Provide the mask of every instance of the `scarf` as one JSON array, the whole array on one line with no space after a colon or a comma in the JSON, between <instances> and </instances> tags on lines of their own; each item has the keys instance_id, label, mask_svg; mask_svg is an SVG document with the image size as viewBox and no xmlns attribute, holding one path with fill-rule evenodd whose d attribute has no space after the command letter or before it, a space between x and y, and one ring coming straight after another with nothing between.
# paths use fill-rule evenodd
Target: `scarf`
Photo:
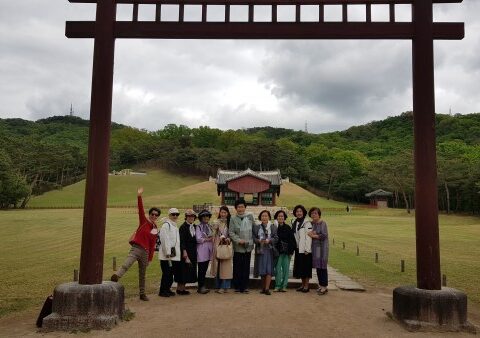
<instances>
[{"instance_id":1,"label":"scarf","mask_svg":"<svg viewBox=\"0 0 480 338\"><path fill-rule=\"evenodd\" d=\"M196 234L195 227L194 223L191 224L187 222L187 223L189 226L189 230L192 237L195 237L195 232Z\"/></svg>"}]
</instances>

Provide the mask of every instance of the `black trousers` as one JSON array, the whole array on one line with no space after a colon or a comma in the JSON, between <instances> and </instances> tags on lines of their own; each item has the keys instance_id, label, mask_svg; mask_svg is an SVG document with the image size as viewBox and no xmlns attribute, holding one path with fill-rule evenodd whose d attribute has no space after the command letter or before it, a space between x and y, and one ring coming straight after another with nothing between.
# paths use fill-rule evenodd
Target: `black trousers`
<instances>
[{"instance_id":1,"label":"black trousers","mask_svg":"<svg viewBox=\"0 0 480 338\"><path fill-rule=\"evenodd\" d=\"M207 262L198 262L198 288L201 288L205 286L205 281L206 273L208 269L209 261L205 261Z\"/></svg>"},{"instance_id":2,"label":"black trousers","mask_svg":"<svg viewBox=\"0 0 480 338\"><path fill-rule=\"evenodd\" d=\"M319 284L319 285L323 287L327 287L328 285L328 274L327 269L323 269L317 268L316 270L318 278Z\"/></svg>"},{"instance_id":3,"label":"black trousers","mask_svg":"<svg viewBox=\"0 0 480 338\"><path fill-rule=\"evenodd\" d=\"M235 289L238 290L243 291L247 289L249 280L250 270L251 252L244 253L234 252L233 261L233 284Z\"/></svg>"},{"instance_id":4,"label":"black trousers","mask_svg":"<svg viewBox=\"0 0 480 338\"><path fill-rule=\"evenodd\" d=\"M162 274L160 286L160 293L170 291L170 289L173 283L173 271L174 269L173 264L178 263L176 262L171 262L172 266L169 265L169 261L167 260L160 260L160 264L162 272Z\"/></svg>"}]
</instances>

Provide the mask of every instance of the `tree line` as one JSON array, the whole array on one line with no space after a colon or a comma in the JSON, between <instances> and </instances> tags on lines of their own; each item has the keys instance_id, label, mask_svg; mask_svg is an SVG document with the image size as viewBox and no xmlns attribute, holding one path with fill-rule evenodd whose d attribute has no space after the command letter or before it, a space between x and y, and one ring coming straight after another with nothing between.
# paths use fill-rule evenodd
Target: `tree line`
<instances>
[{"instance_id":1,"label":"tree line","mask_svg":"<svg viewBox=\"0 0 480 338\"><path fill-rule=\"evenodd\" d=\"M172 124L153 132L113 123L110 154L110 169L115 170L131 167L157 167L196 175L215 176L217 168L266 170L279 169L294 182L324 197L368 204L364 194L380 188L394 192L392 206L409 210L415 207L413 165L413 124L411 111L397 116L336 132L315 134L281 128L261 127L236 130L223 130L202 126L198 128ZM19 119L0 119L0 207L25 207L31 196L76 182L84 178L86 164L88 133L88 121L72 116L57 116L33 122ZM458 115L453 116L440 114L436 116L439 207L447 212L480 213L480 114Z\"/></svg>"}]
</instances>

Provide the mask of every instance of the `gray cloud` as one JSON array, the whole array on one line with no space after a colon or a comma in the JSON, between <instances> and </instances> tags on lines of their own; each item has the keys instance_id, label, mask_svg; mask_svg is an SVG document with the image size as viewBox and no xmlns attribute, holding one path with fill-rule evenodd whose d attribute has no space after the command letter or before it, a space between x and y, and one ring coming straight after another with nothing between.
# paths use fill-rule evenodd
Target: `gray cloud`
<instances>
[{"instance_id":1,"label":"gray cloud","mask_svg":"<svg viewBox=\"0 0 480 338\"><path fill-rule=\"evenodd\" d=\"M405 41L243 41L159 40L118 40L116 44L113 108L113 119L117 122L152 130L158 129L169 123L185 124L194 127L205 125L225 129L269 125L303 130L306 121L311 132L343 129L353 125L383 118L411 109L411 45ZM25 0L19 2L1 2L0 7L0 94L2 105L0 117L19 117L35 119L57 114L66 114L73 103L76 114L88 118L90 95L93 40L69 39L64 38L65 19L86 20L95 18L95 6L71 4L63 0L44 2ZM446 113L451 106L453 112L467 113L479 111L480 99L475 91L480 79L480 20L475 16L480 10L479 1L469 1L462 4L435 8L436 20L452 19L466 22L466 38L462 41L440 41L435 43L436 63L437 111Z\"/></svg>"}]
</instances>

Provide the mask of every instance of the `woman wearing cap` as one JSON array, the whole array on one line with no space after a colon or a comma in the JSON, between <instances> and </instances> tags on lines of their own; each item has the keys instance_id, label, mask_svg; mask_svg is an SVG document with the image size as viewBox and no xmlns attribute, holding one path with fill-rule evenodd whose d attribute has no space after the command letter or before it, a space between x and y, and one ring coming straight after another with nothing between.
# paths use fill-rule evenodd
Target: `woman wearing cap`
<instances>
[{"instance_id":1,"label":"woman wearing cap","mask_svg":"<svg viewBox=\"0 0 480 338\"><path fill-rule=\"evenodd\" d=\"M321 210L317 207L312 207L309 211L309 215L312 219L312 230L309 235L312 239L312 262L313 268L316 268L317 275L319 283L319 287L317 291L319 295L325 295L328 291L328 276L327 269L329 248L328 237L328 231L326 222L321 219Z\"/></svg>"},{"instance_id":2,"label":"woman wearing cap","mask_svg":"<svg viewBox=\"0 0 480 338\"><path fill-rule=\"evenodd\" d=\"M303 205L298 205L293 209L293 213L296 218L292 221L292 228L296 240L297 248L295 251L294 263L293 276L302 280L302 286L296 289L301 292L309 292L309 281L312 276L312 265L311 248L312 238L308 235L312 229L311 223L305 219L307 215L307 211Z\"/></svg>"},{"instance_id":3,"label":"woman wearing cap","mask_svg":"<svg viewBox=\"0 0 480 338\"><path fill-rule=\"evenodd\" d=\"M226 259L216 259L216 250L219 245L229 245L231 241L228 234L229 224L231 216L228 207L224 205L220 207L218 218L213 224L213 234L214 238L211 270L211 274L215 279L217 293L227 293L230 286L233 275L233 271L232 258Z\"/></svg>"},{"instance_id":4,"label":"woman wearing cap","mask_svg":"<svg viewBox=\"0 0 480 338\"><path fill-rule=\"evenodd\" d=\"M253 239L253 224L255 223L252 213L246 213L246 203L244 199L240 199L235 202L236 215L232 217L229 226L229 236L233 243L234 254L233 259L233 285L235 289L235 292L248 293L248 284L250 272L251 252L254 246Z\"/></svg>"},{"instance_id":5,"label":"woman wearing cap","mask_svg":"<svg viewBox=\"0 0 480 338\"><path fill-rule=\"evenodd\" d=\"M284 210L279 210L275 213L274 218L277 222L278 226L278 238L277 247L279 254L278 260L276 265L275 286L275 292L286 292L288 281L291 256L294 252L296 247L296 241L291 227L286 222L287 214Z\"/></svg>"},{"instance_id":6,"label":"woman wearing cap","mask_svg":"<svg viewBox=\"0 0 480 338\"><path fill-rule=\"evenodd\" d=\"M197 258L196 225L194 224L196 217L196 213L191 209L185 210L185 222L181 225L179 230L180 240L181 259L180 261L178 270L175 274L175 280L177 283L177 288L176 293L180 295L187 295L191 293L185 289L185 283L193 283L197 282Z\"/></svg>"},{"instance_id":7,"label":"woman wearing cap","mask_svg":"<svg viewBox=\"0 0 480 338\"><path fill-rule=\"evenodd\" d=\"M255 253L254 276L256 277L260 274L262 281L262 293L266 295L271 295L269 290L272 276L274 271L276 251L276 244L278 240L276 225L271 223L271 215L269 211L263 209L259 215L260 224L253 227L253 233L255 245Z\"/></svg>"},{"instance_id":8,"label":"woman wearing cap","mask_svg":"<svg viewBox=\"0 0 480 338\"><path fill-rule=\"evenodd\" d=\"M163 224L160 231L160 240L161 242L158 255L159 257L162 273L161 283L160 285L159 296L164 297L168 297L176 295L170 289L173 283L173 279L174 271L178 270L178 267L180 259L180 240L179 231L176 224L179 215L179 211L175 208L170 208L168 218L163 219Z\"/></svg>"},{"instance_id":9,"label":"woman wearing cap","mask_svg":"<svg viewBox=\"0 0 480 338\"><path fill-rule=\"evenodd\" d=\"M197 292L201 294L206 294L211 290L205 289L205 279L208 268L209 263L212 258L212 254L213 248L212 244L213 240L213 234L209 221L212 214L207 210L202 210L198 215L200 222L196 229L197 252L198 272L198 288Z\"/></svg>"},{"instance_id":10,"label":"woman wearing cap","mask_svg":"<svg viewBox=\"0 0 480 338\"><path fill-rule=\"evenodd\" d=\"M139 225L129 242L132 245L130 251L125 261L119 270L114 273L111 277L111 281L117 282L122 277L135 261L138 261L139 271L139 296L141 300L148 301L148 298L145 293L145 279L146 269L154 254L155 244L158 232L156 222L160 214L160 210L155 207L150 208L148 220L145 215L142 198L143 190L143 186L137 189L137 201L138 207Z\"/></svg>"}]
</instances>

